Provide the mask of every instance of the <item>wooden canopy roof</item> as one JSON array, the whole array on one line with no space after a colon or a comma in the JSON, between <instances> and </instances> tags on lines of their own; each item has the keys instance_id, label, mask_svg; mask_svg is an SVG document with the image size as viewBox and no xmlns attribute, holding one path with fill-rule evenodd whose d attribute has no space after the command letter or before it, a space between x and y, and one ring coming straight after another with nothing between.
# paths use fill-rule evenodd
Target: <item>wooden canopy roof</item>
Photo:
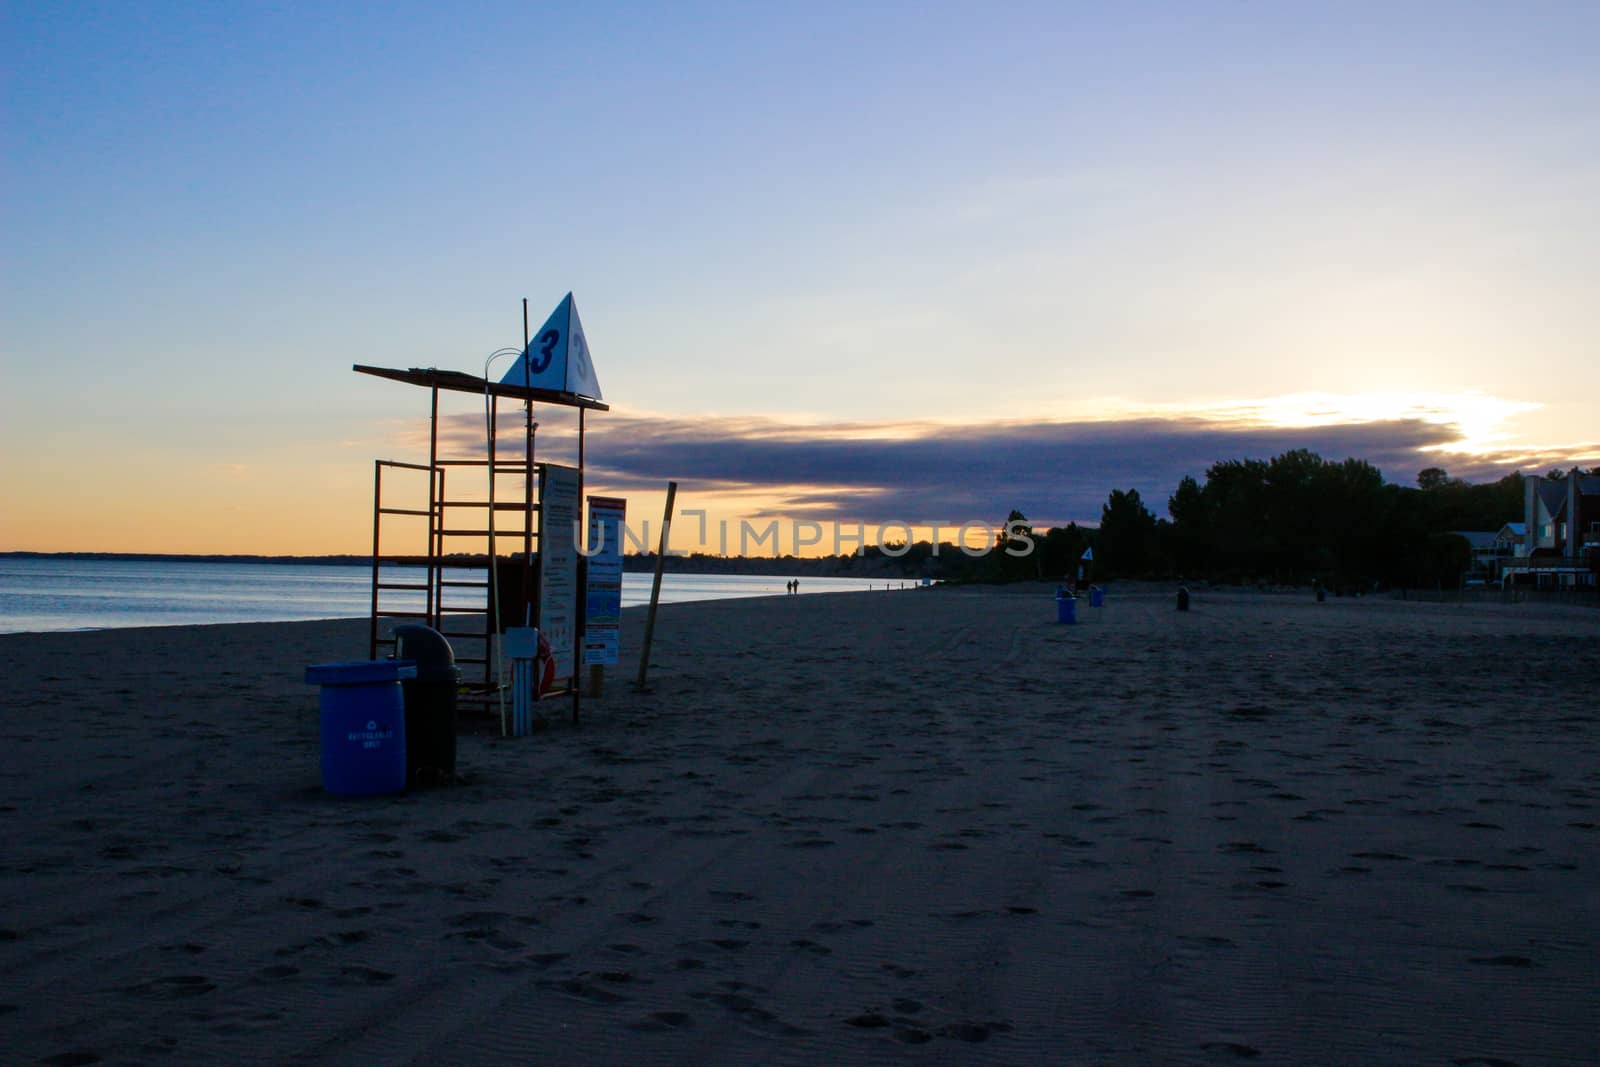
<instances>
[{"instance_id":1,"label":"wooden canopy roof","mask_svg":"<svg viewBox=\"0 0 1600 1067\"><path fill-rule=\"evenodd\" d=\"M424 368L398 369L359 365L353 365L353 371L411 384L480 395L485 394L590 410L609 411L609 405L602 401L569 393L493 382L464 372Z\"/></svg>"}]
</instances>

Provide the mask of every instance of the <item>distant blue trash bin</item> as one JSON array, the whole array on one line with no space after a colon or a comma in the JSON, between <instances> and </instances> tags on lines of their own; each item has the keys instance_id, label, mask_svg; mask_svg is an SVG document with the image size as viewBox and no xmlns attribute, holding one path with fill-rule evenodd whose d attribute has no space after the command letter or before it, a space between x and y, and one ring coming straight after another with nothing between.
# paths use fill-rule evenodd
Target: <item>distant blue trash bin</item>
<instances>
[{"instance_id":1,"label":"distant blue trash bin","mask_svg":"<svg viewBox=\"0 0 1600 1067\"><path fill-rule=\"evenodd\" d=\"M1104 590L1097 586L1091 586L1090 591L1090 606L1094 608L1099 608L1103 606L1104 602Z\"/></svg>"},{"instance_id":2,"label":"distant blue trash bin","mask_svg":"<svg viewBox=\"0 0 1600 1067\"><path fill-rule=\"evenodd\" d=\"M1076 598L1070 595L1058 595L1056 600L1058 615L1057 623L1066 624L1075 624Z\"/></svg>"},{"instance_id":3,"label":"distant blue trash bin","mask_svg":"<svg viewBox=\"0 0 1600 1067\"><path fill-rule=\"evenodd\" d=\"M324 790L334 794L346 796L368 796L403 792L406 786L405 706L400 680L416 677L416 666L408 661L386 660L325 663L306 668L305 682L320 685L321 745L321 767Z\"/></svg>"}]
</instances>

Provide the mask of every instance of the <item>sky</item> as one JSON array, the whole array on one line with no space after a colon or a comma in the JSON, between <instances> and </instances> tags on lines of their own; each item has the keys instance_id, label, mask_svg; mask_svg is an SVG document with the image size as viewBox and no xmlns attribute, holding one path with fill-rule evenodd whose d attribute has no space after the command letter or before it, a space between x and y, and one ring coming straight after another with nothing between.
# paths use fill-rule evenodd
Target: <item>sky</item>
<instances>
[{"instance_id":1,"label":"sky","mask_svg":"<svg viewBox=\"0 0 1600 1067\"><path fill-rule=\"evenodd\" d=\"M535 324L572 290L608 404L589 420L587 491L626 495L631 518L659 514L665 481L678 480L680 505L720 518L998 523L1014 507L1041 525L1095 521L1111 488L1136 488L1159 515L1178 480L1223 459L1265 457L1294 447L1369 459L1400 485L1431 465L1472 480L1600 460L1595 293L1600 292L1600 4L1574 3L525 4L8 3L0 27L3 170L0 174L0 550L351 554L370 549L374 459L425 460L427 392L350 372L353 363L481 372L491 351L521 343L523 298ZM447 402L442 429L468 453L482 445L482 404L463 396ZM541 457L559 461L573 436L567 412L541 410Z\"/></svg>"}]
</instances>

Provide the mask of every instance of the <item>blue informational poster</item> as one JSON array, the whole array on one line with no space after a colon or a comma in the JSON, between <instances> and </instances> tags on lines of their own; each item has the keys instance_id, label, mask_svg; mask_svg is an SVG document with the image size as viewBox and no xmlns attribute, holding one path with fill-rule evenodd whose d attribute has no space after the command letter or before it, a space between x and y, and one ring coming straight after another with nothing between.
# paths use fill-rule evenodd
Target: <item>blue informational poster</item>
<instances>
[{"instance_id":1,"label":"blue informational poster","mask_svg":"<svg viewBox=\"0 0 1600 1067\"><path fill-rule=\"evenodd\" d=\"M605 665L619 663L621 595L623 564L621 543L626 504L626 499L589 496L588 561L583 659L584 665Z\"/></svg>"}]
</instances>

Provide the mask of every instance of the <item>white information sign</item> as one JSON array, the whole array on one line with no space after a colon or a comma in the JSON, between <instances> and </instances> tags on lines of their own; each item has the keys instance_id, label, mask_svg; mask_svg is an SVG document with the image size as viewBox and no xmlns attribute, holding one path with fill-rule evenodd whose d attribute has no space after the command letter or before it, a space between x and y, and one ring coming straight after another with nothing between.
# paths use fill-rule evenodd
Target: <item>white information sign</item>
<instances>
[{"instance_id":1,"label":"white information sign","mask_svg":"<svg viewBox=\"0 0 1600 1067\"><path fill-rule=\"evenodd\" d=\"M542 466L540 493L540 527L539 554L540 576L540 630L550 643L556 679L572 679L575 644L577 640L578 554L574 534L580 511L578 498L579 472L574 468L547 464Z\"/></svg>"}]
</instances>

